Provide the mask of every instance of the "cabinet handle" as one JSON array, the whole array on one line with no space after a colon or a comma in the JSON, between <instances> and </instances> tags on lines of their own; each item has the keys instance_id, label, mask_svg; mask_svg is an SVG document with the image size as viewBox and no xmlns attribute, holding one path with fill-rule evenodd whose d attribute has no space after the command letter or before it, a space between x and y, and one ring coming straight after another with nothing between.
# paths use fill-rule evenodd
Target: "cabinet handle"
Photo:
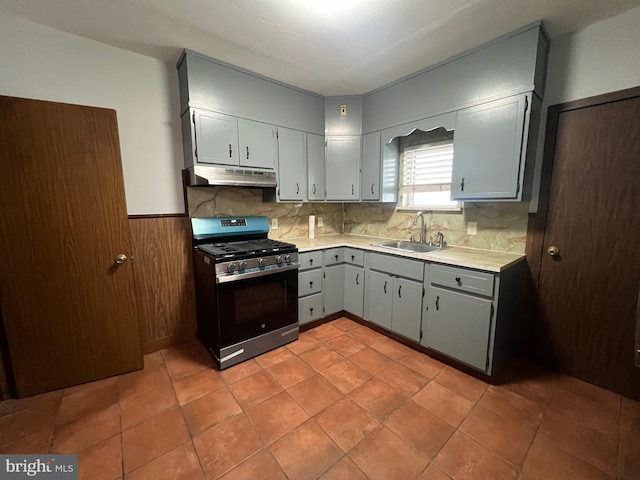
<instances>
[{"instance_id":1,"label":"cabinet handle","mask_svg":"<svg viewBox=\"0 0 640 480\"><path fill-rule=\"evenodd\" d=\"M461 191L464 191L465 181L465 177L462 177L461 182Z\"/></svg>"},{"instance_id":2,"label":"cabinet handle","mask_svg":"<svg viewBox=\"0 0 640 480\"><path fill-rule=\"evenodd\" d=\"M335 260L338 261L339 257L339 256L337 253L335 256Z\"/></svg>"},{"instance_id":3,"label":"cabinet handle","mask_svg":"<svg viewBox=\"0 0 640 480\"><path fill-rule=\"evenodd\" d=\"M439 296L437 296L436 298L435 307L436 305L436 310L439 310Z\"/></svg>"},{"instance_id":4,"label":"cabinet handle","mask_svg":"<svg viewBox=\"0 0 640 480\"><path fill-rule=\"evenodd\" d=\"M354 261L355 257L355 255L351 255L351 260Z\"/></svg>"},{"instance_id":5,"label":"cabinet handle","mask_svg":"<svg viewBox=\"0 0 640 480\"><path fill-rule=\"evenodd\" d=\"M352 184L352 194L353 196L355 192L354 188L354 184Z\"/></svg>"},{"instance_id":6,"label":"cabinet handle","mask_svg":"<svg viewBox=\"0 0 640 480\"><path fill-rule=\"evenodd\" d=\"M462 285L461 279L460 277L456 277L455 280L457 282L458 286Z\"/></svg>"},{"instance_id":7,"label":"cabinet handle","mask_svg":"<svg viewBox=\"0 0 640 480\"><path fill-rule=\"evenodd\" d=\"M299 183L296 183L296 194L299 194Z\"/></svg>"},{"instance_id":8,"label":"cabinet handle","mask_svg":"<svg viewBox=\"0 0 640 480\"><path fill-rule=\"evenodd\" d=\"M385 294L387 293L387 289L386 291L387 285L387 281L385 281L383 288Z\"/></svg>"},{"instance_id":9,"label":"cabinet handle","mask_svg":"<svg viewBox=\"0 0 640 480\"><path fill-rule=\"evenodd\" d=\"M371 194L374 194L374 185L372 182L371 189Z\"/></svg>"},{"instance_id":10,"label":"cabinet handle","mask_svg":"<svg viewBox=\"0 0 640 480\"><path fill-rule=\"evenodd\" d=\"M310 307L310 314L314 314L313 313L314 308L312 307Z\"/></svg>"},{"instance_id":11,"label":"cabinet handle","mask_svg":"<svg viewBox=\"0 0 640 480\"><path fill-rule=\"evenodd\" d=\"M359 285L359 272L356 276L356 285Z\"/></svg>"},{"instance_id":12,"label":"cabinet handle","mask_svg":"<svg viewBox=\"0 0 640 480\"><path fill-rule=\"evenodd\" d=\"M232 155L232 144L229 144L229 156L231 159Z\"/></svg>"},{"instance_id":13,"label":"cabinet handle","mask_svg":"<svg viewBox=\"0 0 640 480\"><path fill-rule=\"evenodd\" d=\"M316 186L314 182L313 187L312 193L315 195L316 193Z\"/></svg>"},{"instance_id":14,"label":"cabinet handle","mask_svg":"<svg viewBox=\"0 0 640 480\"><path fill-rule=\"evenodd\" d=\"M249 152L249 148L247 145L246 150L246 159L248 160L250 155Z\"/></svg>"},{"instance_id":15,"label":"cabinet handle","mask_svg":"<svg viewBox=\"0 0 640 480\"><path fill-rule=\"evenodd\" d=\"M309 260L309 264L312 265L313 263L313 258L310 258Z\"/></svg>"},{"instance_id":16,"label":"cabinet handle","mask_svg":"<svg viewBox=\"0 0 640 480\"><path fill-rule=\"evenodd\" d=\"M401 297L401 285L399 285L398 293L399 297L400 299Z\"/></svg>"},{"instance_id":17,"label":"cabinet handle","mask_svg":"<svg viewBox=\"0 0 640 480\"><path fill-rule=\"evenodd\" d=\"M311 281L309 282L310 288L313 288L313 281Z\"/></svg>"}]
</instances>

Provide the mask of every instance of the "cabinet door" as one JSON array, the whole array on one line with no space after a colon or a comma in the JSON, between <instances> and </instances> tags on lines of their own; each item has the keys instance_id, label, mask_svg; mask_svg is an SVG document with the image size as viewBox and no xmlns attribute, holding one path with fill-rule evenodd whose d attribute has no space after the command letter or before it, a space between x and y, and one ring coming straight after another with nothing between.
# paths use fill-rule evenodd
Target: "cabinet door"
<instances>
[{"instance_id":1,"label":"cabinet door","mask_svg":"<svg viewBox=\"0 0 640 480\"><path fill-rule=\"evenodd\" d=\"M524 135L528 101L526 96L522 95L492 102L462 110L457 112L454 140L454 155L452 175L452 198L459 200L488 199L517 199L520 188L519 182L522 156Z\"/></svg>"},{"instance_id":2,"label":"cabinet door","mask_svg":"<svg viewBox=\"0 0 640 480\"><path fill-rule=\"evenodd\" d=\"M482 371L486 371L488 355L488 345L491 326L491 300L476 297L431 286L429 290L429 302L423 340L424 345L478 369Z\"/></svg>"},{"instance_id":3,"label":"cabinet door","mask_svg":"<svg viewBox=\"0 0 640 480\"><path fill-rule=\"evenodd\" d=\"M319 293L298 299L298 318L301 325L318 319L322 317L322 294Z\"/></svg>"},{"instance_id":4,"label":"cabinet door","mask_svg":"<svg viewBox=\"0 0 640 480\"><path fill-rule=\"evenodd\" d=\"M325 199L325 153L324 136L307 133L307 154L308 176L308 197L309 201Z\"/></svg>"},{"instance_id":5,"label":"cabinet door","mask_svg":"<svg viewBox=\"0 0 640 480\"><path fill-rule=\"evenodd\" d=\"M422 300L422 283L417 282L401 278L396 278L394 282L393 300L391 330L412 340L419 342L420 338L421 322Z\"/></svg>"},{"instance_id":6,"label":"cabinet door","mask_svg":"<svg viewBox=\"0 0 640 480\"><path fill-rule=\"evenodd\" d=\"M196 147L195 152L198 163L229 165L239 165L238 147L238 130L236 118L225 115L195 110L192 118L195 125L195 141Z\"/></svg>"},{"instance_id":7,"label":"cabinet door","mask_svg":"<svg viewBox=\"0 0 640 480\"><path fill-rule=\"evenodd\" d=\"M259 122L242 119L238 119L239 157L239 165L242 166L269 169L274 169L276 164L277 152L276 128L274 126Z\"/></svg>"},{"instance_id":8,"label":"cabinet door","mask_svg":"<svg viewBox=\"0 0 640 480\"><path fill-rule=\"evenodd\" d=\"M344 285L345 275L344 264L325 267L324 287L323 288L324 296L325 316L339 311L344 310Z\"/></svg>"},{"instance_id":9,"label":"cabinet door","mask_svg":"<svg viewBox=\"0 0 640 480\"><path fill-rule=\"evenodd\" d=\"M327 137L326 142L326 184L327 200L359 200L360 150L361 139L360 136L345 136L343 137Z\"/></svg>"},{"instance_id":10,"label":"cabinet door","mask_svg":"<svg viewBox=\"0 0 640 480\"><path fill-rule=\"evenodd\" d=\"M350 265L345 265L345 279L344 302L344 310L360 317L363 316L364 290L364 270L363 268Z\"/></svg>"},{"instance_id":11,"label":"cabinet door","mask_svg":"<svg viewBox=\"0 0 640 480\"><path fill-rule=\"evenodd\" d=\"M278 160L278 198L281 200L295 200L302 201L306 199L307 189L307 177L306 164L307 166L306 133L284 128L280 128L278 134L278 147L279 151Z\"/></svg>"},{"instance_id":12,"label":"cabinet door","mask_svg":"<svg viewBox=\"0 0 640 480\"><path fill-rule=\"evenodd\" d=\"M393 281L393 277L387 274L374 271L369 271L366 281L366 304L365 319L391 330L392 303Z\"/></svg>"},{"instance_id":13,"label":"cabinet door","mask_svg":"<svg viewBox=\"0 0 640 480\"><path fill-rule=\"evenodd\" d=\"M361 200L380 200L380 184L381 162L381 132L373 132L362 137L362 161L361 184Z\"/></svg>"}]
</instances>

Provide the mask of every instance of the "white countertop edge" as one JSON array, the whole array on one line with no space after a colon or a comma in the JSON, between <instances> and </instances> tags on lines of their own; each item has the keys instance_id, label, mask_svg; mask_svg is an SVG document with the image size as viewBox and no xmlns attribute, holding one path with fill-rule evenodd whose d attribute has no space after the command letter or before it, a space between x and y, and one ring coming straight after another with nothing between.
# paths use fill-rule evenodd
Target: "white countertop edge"
<instances>
[{"instance_id":1,"label":"white countertop edge","mask_svg":"<svg viewBox=\"0 0 640 480\"><path fill-rule=\"evenodd\" d=\"M494 272L500 272L525 259L525 255L507 252L499 252L488 250L465 247L450 246L443 250L425 253L406 252L373 245L390 241L394 239L350 235L332 235L328 236L319 236L314 239L310 239L305 237L288 239L283 240L296 244L300 253L331 248L347 247L432 262ZM485 255L486 261L468 258L468 255Z\"/></svg>"}]
</instances>

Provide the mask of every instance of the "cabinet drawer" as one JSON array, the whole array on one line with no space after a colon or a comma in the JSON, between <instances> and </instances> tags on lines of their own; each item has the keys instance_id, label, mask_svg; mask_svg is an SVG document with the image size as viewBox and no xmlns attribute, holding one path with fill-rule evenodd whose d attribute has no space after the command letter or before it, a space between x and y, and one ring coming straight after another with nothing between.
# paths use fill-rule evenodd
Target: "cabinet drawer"
<instances>
[{"instance_id":1,"label":"cabinet drawer","mask_svg":"<svg viewBox=\"0 0 640 480\"><path fill-rule=\"evenodd\" d=\"M347 263L359 266L364 266L364 252L360 250L349 248L344 248L344 261Z\"/></svg>"},{"instance_id":2,"label":"cabinet drawer","mask_svg":"<svg viewBox=\"0 0 640 480\"><path fill-rule=\"evenodd\" d=\"M367 268L415 280L422 281L424 277L424 263L420 261L412 260L397 256L371 253L367 253L366 258Z\"/></svg>"},{"instance_id":3,"label":"cabinet drawer","mask_svg":"<svg viewBox=\"0 0 640 480\"><path fill-rule=\"evenodd\" d=\"M299 270L305 270L311 268L318 268L322 266L322 250L299 253L299 263L300 265Z\"/></svg>"},{"instance_id":4,"label":"cabinet drawer","mask_svg":"<svg viewBox=\"0 0 640 480\"><path fill-rule=\"evenodd\" d=\"M300 324L305 324L322 317L322 294L319 293L298 299L298 315Z\"/></svg>"},{"instance_id":5,"label":"cabinet drawer","mask_svg":"<svg viewBox=\"0 0 640 480\"><path fill-rule=\"evenodd\" d=\"M344 262L344 248L336 248L332 249L325 250L325 266L335 265Z\"/></svg>"},{"instance_id":6,"label":"cabinet drawer","mask_svg":"<svg viewBox=\"0 0 640 480\"><path fill-rule=\"evenodd\" d=\"M298 296L301 297L315 293L321 292L322 288L322 269L314 269L299 273L298 280Z\"/></svg>"},{"instance_id":7,"label":"cabinet drawer","mask_svg":"<svg viewBox=\"0 0 640 480\"><path fill-rule=\"evenodd\" d=\"M432 264L430 268L430 283L445 286L454 289L489 297L493 297L494 285L494 275L491 273L465 269L443 265L436 264Z\"/></svg>"}]
</instances>

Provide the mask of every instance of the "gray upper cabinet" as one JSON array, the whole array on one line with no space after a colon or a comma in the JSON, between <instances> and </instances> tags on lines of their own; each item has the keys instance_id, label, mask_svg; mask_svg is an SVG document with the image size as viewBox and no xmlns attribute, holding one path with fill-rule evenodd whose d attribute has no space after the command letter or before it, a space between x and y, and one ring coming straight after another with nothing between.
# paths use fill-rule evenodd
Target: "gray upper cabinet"
<instances>
[{"instance_id":1,"label":"gray upper cabinet","mask_svg":"<svg viewBox=\"0 0 640 480\"><path fill-rule=\"evenodd\" d=\"M238 144L238 131L236 118L226 115L193 109L183 117L183 128L185 139L190 138L192 143L189 157L185 150L185 161L187 165L198 163L228 165L239 165Z\"/></svg>"},{"instance_id":2,"label":"gray upper cabinet","mask_svg":"<svg viewBox=\"0 0 640 480\"><path fill-rule=\"evenodd\" d=\"M242 166L274 170L278 153L277 138L277 130L274 126L259 122L243 119L238 119L239 159L239 165Z\"/></svg>"},{"instance_id":3,"label":"gray upper cabinet","mask_svg":"<svg viewBox=\"0 0 640 480\"><path fill-rule=\"evenodd\" d=\"M306 199L307 193L307 138L306 133L284 128L280 128L278 132L278 149L279 153L278 164L278 199L288 201L302 201Z\"/></svg>"},{"instance_id":4,"label":"gray upper cabinet","mask_svg":"<svg viewBox=\"0 0 640 480\"><path fill-rule=\"evenodd\" d=\"M454 156L452 178L452 198L458 200L517 200L521 195L523 178L524 162L526 156L529 115L530 94L506 98L458 111L454 137Z\"/></svg>"},{"instance_id":5,"label":"gray upper cabinet","mask_svg":"<svg viewBox=\"0 0 640 480\"><path fill-rule=\"evenodd\" d=\"M326 199L337 201L358 201L360 193L360 168L361 146L361 136L339 136L326 138L326 155L325 159L326 165Z\"/></svg>"},{"instance_id":6,"label":"gray upper cabinet","mask_svg":"<svg viewBox=\"0 0 640 480\"><path fill-rule=\"evenodd\" d=\"M320 201L325 199L325 141L324 136L308 133L307 136L307 144L308 192L308 201Z\"/></svg>"},{"instance_id":7,"label":"gray upper cabinet","mask_svg":"<svg viewBox=\"0 0 640 480\"><path fill-rule=\"evenodd\" d=\"M382 156L381 153L381 132L374 132L362 136L362 162L361 185L361 200L365 201L380 200L380 187L381 165Z\"/></svg>"}]
</instances>

